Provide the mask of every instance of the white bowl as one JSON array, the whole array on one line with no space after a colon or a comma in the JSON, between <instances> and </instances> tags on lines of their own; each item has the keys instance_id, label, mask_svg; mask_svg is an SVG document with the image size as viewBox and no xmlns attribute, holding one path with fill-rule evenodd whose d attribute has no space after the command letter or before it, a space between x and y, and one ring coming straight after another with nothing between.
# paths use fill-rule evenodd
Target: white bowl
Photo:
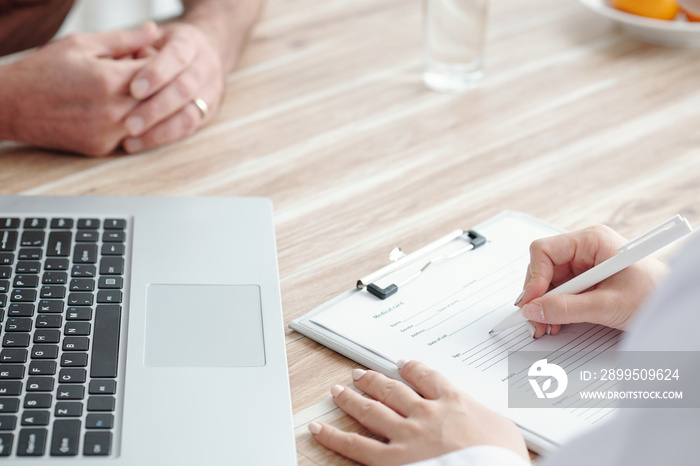
<instances>
[{"instance_id":1,"label":"white bowl","mask_svg":"<svg viewBox=\"0 0 700 466\"><path fill-rule=\"evenodd\" d=\"M631 14L615 9L605 0L577 0L593 11L618 23L628 35L643 41L661 45L677 47L700 47L700 22L696 23L687 21L681 12L675 20L669 21L649 18Z\"/></svg>"}]
</instances>

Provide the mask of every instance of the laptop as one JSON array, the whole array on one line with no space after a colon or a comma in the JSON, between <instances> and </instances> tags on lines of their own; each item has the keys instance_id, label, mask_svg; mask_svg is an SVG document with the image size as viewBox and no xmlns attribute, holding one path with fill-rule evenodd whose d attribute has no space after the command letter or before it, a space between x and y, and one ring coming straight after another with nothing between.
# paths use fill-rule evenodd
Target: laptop
<instances>
[{"instance_id":1,"label":"laptop","mask_svg":"<svg viewBox=\"0 0 700 466\"><path fill-rule=\"evenodd\" d=\"M0 459L7 464L43 464L47 461L72 459L86 465L194 465L296 465L296 459L271 204L262 198L72 197L46 196L0 196Z\"/></svg>"}]
</instances>

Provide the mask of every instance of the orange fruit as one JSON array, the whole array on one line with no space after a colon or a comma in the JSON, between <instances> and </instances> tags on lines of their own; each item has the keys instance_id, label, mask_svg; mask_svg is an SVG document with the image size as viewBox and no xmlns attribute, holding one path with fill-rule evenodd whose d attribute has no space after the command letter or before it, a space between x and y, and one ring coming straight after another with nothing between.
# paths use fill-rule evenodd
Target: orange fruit
<instances>
[{"instance_id":1,"label":"orange fruit","mask_svg":"<svg viewBox=\"0 0 700 466\"><path fill-rule=\"evenodd\" d=\"M651 18L666 20L673 20L677 14L679 10L677 3L673 0L612 0L611 3L614 8L628 13Z\"/></svg>"},{"instance_id":2,"label":"orange fruit","mask_svg":"<svg viewBox=\"0 0 700 466\"><path fill-rule=\"evenodd\" d=\"M681 9L686 15L687 19L694 22L700 22L700 0L678 0L679 5Z\"/></svg>"}]
</instances>

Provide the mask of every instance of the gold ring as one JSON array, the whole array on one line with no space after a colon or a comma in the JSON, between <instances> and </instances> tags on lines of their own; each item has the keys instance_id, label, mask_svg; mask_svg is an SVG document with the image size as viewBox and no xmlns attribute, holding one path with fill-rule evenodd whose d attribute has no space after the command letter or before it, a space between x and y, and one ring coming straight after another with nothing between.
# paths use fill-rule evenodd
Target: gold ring
<instances>
[{"instance_id":1,"label":"gold ring","mask_svg":"<svg viewBox=\"0 0 700 466\"><path fill-rule=\"evenodd\" d=\"M199 98L195 98L192 102L193 102L200 112L202 119L205 119L208 113L209 108L207 104L203 99Z\"/></svg>"}]
</instances>

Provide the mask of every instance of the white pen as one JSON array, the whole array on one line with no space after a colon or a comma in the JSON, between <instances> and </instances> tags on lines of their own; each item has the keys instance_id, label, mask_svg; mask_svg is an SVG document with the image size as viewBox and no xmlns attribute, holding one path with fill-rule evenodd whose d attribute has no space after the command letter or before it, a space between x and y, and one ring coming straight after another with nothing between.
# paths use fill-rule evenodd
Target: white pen
<instances>
[{"instance_id":1,"label":"white pen","mask_svg":"<svg viewBox=\"0 0 700 466\"><path fill-rule=\"evenodd\" d=\"M649 231L618 248L619 253L546 293L546 295L563 294L576 294L586 290L651 254L692 232L692 229L687 220L677 215ZM492 329L488 334L495 334L523 323L526 321L518 307Z\"/></svg>"}]
</instances>

